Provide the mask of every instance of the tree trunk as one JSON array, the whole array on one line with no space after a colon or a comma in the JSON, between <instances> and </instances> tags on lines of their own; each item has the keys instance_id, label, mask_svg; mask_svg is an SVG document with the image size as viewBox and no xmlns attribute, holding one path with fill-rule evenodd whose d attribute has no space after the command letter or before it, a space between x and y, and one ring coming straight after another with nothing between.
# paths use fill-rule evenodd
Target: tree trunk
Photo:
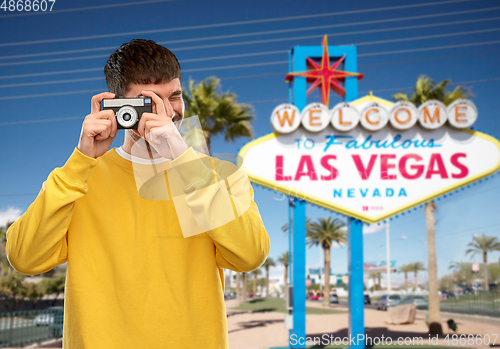
<instances>
[{"instance_id":1,"label":"tree trunk","mask_svg":"<svg viewBox=\"0 0 500 349\"><path fill-rule=\"evenodd\" d=\"M266 297L269 297L269 265L266 265Z\"/></svg>"},{"instance_id":2,"label":"tree trunk","mask_svg":"<svg viewBox=\"0 0 500 349\"><path fill-rule=\"evenodd\" d=\"M284 281L284 298L286 301L287 297L288 279L288 264L285 264Z\"/></svg>"},{"instance_id":3,"label":"tree trunk","mask_svg":"<svg viewBox=\"0 0 500 349\"><path fill-rule=\"evenodd\" d=\"M440 300L438 290L437 261L435 239L435 227L434 212L436 208L435 204L429 201L425 206L424 210L426 218L427 237L428 247L428 272L429 276L428 285L428 313L429 333L434 334L443 334L440 312Z\"/></svg>"},{"instance_id":4,"label":"tree trunk","mask_svg":"<svg viewBox=\"0 0 500 349\"><path fill-rule=\"evenodd\" d=\"M206 141L207 149L210 156L211 156L211 141L210 137L205 137Z\"/></svg>"},{"instance_id":5,"label":"tree trunk","mask_svg":"<svg viewBox=\"0 0 500 349\"><path fill-rule=\"evenodd\" d=\"M254 274L254 278L253 291L253 297L256 298L257 294L256 296L257 290L257 274Z\"/></svg>"},{"instance_id":6,"label":"tree trunk","mask_svg":"<svg viewBox=\"0 0 500 349\"><path fill-rule=\"evenodd\" d=\"M247 285L247 273L245 272L243 272L243 289L242 293L243 301L244 302L246 301Z\"/></svg>"},{"instance_id":7,"label":"tree trunk","mask_svg":"<svg viewBox=\"0 0 500 349\"><path fill-rule=\"evenodd\" d=\"M238 271L236 274L236 304L239 305L240 303L240 274Z\"/></svg>"},{"instance_id":8,"label":"tree trunk","mask_svg":"<svg viewBox=\"0 0 500 349\"><path fill-rule=\"evenodd\" d=\"M486 291L489 291L489 286L488 271L487 266L488 268L487 259L487 252L485 251L483 252L484 270L484 285L483 289Z\"/></svg>"},{"instance_id":9,"label":"tree trunk","mask_svg":"<svg viewBox=\"0 0 500 349\"><path fill-rule=\"evenodd\" d=\"M405 274L405 289L407 292L408 286L408 274L407 272L403 273Z\"/></svg>"},{"instance_id":10,"label":"tree trunk","mask_svg":"<svg viewBox=\"0 0 500 349\"><path fill-rule=\"evenodd\" d=\"M324 248L324 259L325 257L324 266L324 280L325 284L324 287L323 300L323 304L324 308L329 306L330 296L330 248L328 247L329 248Z\"/></svg>"}]
</instances>

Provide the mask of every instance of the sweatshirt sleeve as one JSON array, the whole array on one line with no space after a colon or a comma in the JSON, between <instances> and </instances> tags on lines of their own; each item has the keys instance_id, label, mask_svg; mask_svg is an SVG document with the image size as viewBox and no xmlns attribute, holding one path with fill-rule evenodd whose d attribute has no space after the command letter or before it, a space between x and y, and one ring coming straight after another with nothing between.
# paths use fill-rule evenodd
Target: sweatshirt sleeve
<instances>
[{"instance_id":1,"label":"sweatshirt sleeve","mask_svg":"<svg viewBox=\"0 0 500 349\"><path fill-rule=\"evenodd\" d=\"M189 149L171 162L173 167L181 179L182 193L195 221L213 241L216 247L216 262L220 268L230 269L239 272L245 272L253 270L262 265L269 254L270 240L262 220L257 206L254 200L254 193L247 175L244 170L229 162L209 157L200 158L193 148Z\"/></svg>"},{"instance_id":2,"label":"sweatshirt sleeve","mask_svg":"<svg viewBox=\"0 0 500 349\"><path fill-rule=\"evenodd\" d=\"M28 207L27 211L10 226L7 232L6 255L13 268L21 273L28 275L36 275L50 270L67 261L67 232L72 216L75 201L84 196L88 190L87 183L91 170L96 164L98 160L85 156L76 148L63 167L54 169L43 184L41 189L35 201Z\"/></svg>"}]
</instances>

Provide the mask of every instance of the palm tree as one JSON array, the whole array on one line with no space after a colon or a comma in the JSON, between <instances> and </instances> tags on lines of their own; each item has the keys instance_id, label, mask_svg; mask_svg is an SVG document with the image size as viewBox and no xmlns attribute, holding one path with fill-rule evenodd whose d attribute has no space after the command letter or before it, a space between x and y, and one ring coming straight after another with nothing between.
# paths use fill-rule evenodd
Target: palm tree
<instances>
[{"instance_id":1,"label":"palm tree","mask_svg":"<svg viewBox=\"0 0 500 349\"><path fill-rule=\"evenodd\" d=\"M319 218L318 222L313 222L310 226L308 230L306 230L307 243L310 247L320 245L324 251L324 289L323 306L327 307L329 306L330 284L330 248L334 242L340 245L347 243L346 236L345 224L342 220L329 218Z\"/></svg>"},{"instance_id":2,"label":"palm tree","mask_svg":"<svg viewBox=\"0 0 500 349\"><path fill-rule=\"evenodd\" d=\"M484 268L484 290L489 291L488 271L487 258L487 253L495 251L500 251L500 242L497 237L487 236L483 232L482 236L474 236L473 241L468 244L469 249L466 250L466 255L471 253L471 258L478 254L481 254L483 258Z\"/></svg>"},{"instance_id":3,"label":"palm tree","mask_svg":"<svg viewBox=\"0 0 500 349\"><path fill-rule=\"evenodd\" d=\"M308 217L306 217L306 231L310 229L312 222L310 218ZM288 231L288 223L285 223L281 228L281 229L283 233L287 233ZM292 224L293 226L293 219L291 219Z\"/></svg>"},{"instance_id":4,"label":"palm tree","mask_svg":"<svg viewBox=\"0 0 500 349\"><path fill-rule=\"evenodd\" d=\"M259 278L257 281L257 285L260 287L260 291L261 297L262 299L263 291L263 290L266 285L266 279L264 278Z\"/></svg>"},{"instance_id":5,"label":"palm tree","mask_svg":"<svg viewBox=\"0 0 500 349\"><path fill-rule=\"evenodd\" d=\"M251 272L251 273L254 277L253 284L253 297L256 297L257 293L257 278L262 274L262 270L260 269L256 269Z\"/></svg>"},{"instance_id":6,"label":"palm tree","mask_svg":"<svg viewBox=\"0 0 500 349\"><path fill-rule=\"evenodd\" d=\"M6 243L7 239L6 237L6 233L12 222L8 222L5 226L6 227L0 227L0 276L6 275L7 273L10 274L13 269L12 269L8 260L6 256Z\"/></svg>"},{"instance_id":7,"label":"palm tree","mask_svg":"<svg viewBox=\"0 0 500 349\"><path fill-rule=\"evenodd\" d=\"M437 206L432 202L428 202L424 209L426 218L428 255L428 273L429 277L428 292L429 326L429 332L433 334L443 334L439 306L439 298L437 268L437 262L435 242L435 225L434 212ZM434 81L428 76L422 75L417 78L413 95L409 99L407 93L398 93L392 96L393 99L411 101L417 107L429 100L434 99L441 101L446 105L449 105L458 99L462 98L467 99L473 96L465 87L457 86L452 92L446 91L446 87L451 81L445 80L436 85Z\"/></svg>"},{"instance_id":8,"label":"palm tree","mask_svg":"<svg viewBox=\"0 0 500 349\"><path fill-rule=\"evenodd\" d=\"M381 289L381 273L379 272L372 272L369 274L369 278L373 279L373 290L376 290L375 284L376 284L380 287L377 288Z\"/></svg>"},{"instance_id":9,"label":"palm tree","mask_svg":"<svg viewBox=\"0 0 500 349\"><path fill-rule=\"evenodd\" d=\"M240 278L240 272L237 272L236 275L236 302L238 306L240 303L240 283L241 285Z\"/></svg>"},{"instance_id":10,"label":"palm tree","mask_svg":"<svg viewBox=\"0 0 500 349\"><path fill-rule=\"evenodd\" d=\"M428 323L429 333L433 334L442 335L443 331L441 323L440 305L438 276L437 273L437 257L435 239L435 226L436 224L434 211L437 209L436 205L432 202L427 202L424 208L424 212L426 219L426 229L428 253ZM417 286L417 281L415 276L415 289ZM419 271L415 271L416 274Z\"/></svg>"},{"instance_id":11,"label":"palm tree","mask_svg":"<svg viewBox=\"0 0 500 349\"><path fill-rule=\"evenodd\" d=\"M266 275L266 297L269 297L269 269L270 267L274 267L276 265L274 261L271 257L268 257L264 263L263 266L265 267Z\"/></svg>"},{"instance_id":12,"label":"palm tree","mask_svg":"<svg viewBox=\"0 0 500 349\"><path fill-rule=\"evenodd\" d=\"M243 279L243 285L242 290L243 288L242 294L243 302L247 301L246 300L247 286L247 273L245 272L242 273Z\"/></svg>"},{"instance_id":13,"label":"palm tree","mask_svg":"<svg viewBox=\"0 0 500 349\"><path fill-rule=\"evenodd\" d=\"M444 80L436 85L434 81L429 77L425 75L421 75L417 79L415 86L415 90L412 96L408 99L408 94L404 93L397 93L392 96L393 99L398 100L410 101L418 107L419 106L429 100L438 100L442 102L447 106L459 99L467 99L474 96L464 87L458 85L452 92L446 91L447 85L451 83L451 79Z\"/></svg>"},{"instance_id":14,"label":"palm tree","mask_svg":"<svg viewBox=\"0 0 500 349\"><path fill-rule=\"evenodd\" d=\"M283 253L282 254L282 255L278 257L278 258L277 262L282 265L283 265L285 270L284 273L284 299L287 299L288 278L289 255L289 252L287 251Z\"/></svg>"},{"instance_id":15,"label":"palm tree","mask_svg":"<svg viewBox=\"0 0 500 349\"><path fill-rule=\"evenodd\" d=\"M422 263L420 262L414 262L416 263L411 263L409 266L410 271L414 273L415 281L414 291L418 287L418 283L417 278L419 270L420 271L424 271L425 269Z\"/></svg>"},{"instance_id":16,"label":"palm tree","mask_svg":"<svg viewBox=\"0 0 500 349\"><path fill-rule=\"evenodd\" d=\"M405 279L405 286L407 289L408 281L408 274L411 270L410 269L410 264L403 264L398 271L400 273L404 273Z\"/></svg>"},{"instance_id":17,"label":"palm tree","mask_svg":"<svg viewBox=\"0 0 500 349\"><path fill-rule=\"evenodd\" d=\"M470 284L474 276L472 272L472 270L471 263L463 262L454 262L452 261L449 266L449 270L452 270L453 275L455 283L456 282L460 282L464 284Z\"/></svg>"},{"instance_id":18,"label":"palm tree","mask_svg":"<svg viewBox=\"0 0 500 349\"><path fill-rule=\"evenodd\" d=\"M498 283L500 280L500 265L495 263L490 263L488 266L488 274L489 282L492 283Z\"/></svg>"},{"instance_id":19,"label":"palm tree","mask_svg":"<svg viewBox=\"0 0 500 349\"><path fill-rule=\"evenodd\" d=\"M188 89L183 91L183 96L186 106L185 117L198 115L209 152L211 145L211 136L224 134L225 141L233 141L239 137L253 137L253 133L251 125L254 121L255 117L250 105L237 103L235 94L227 92L220 94L220 80L214 77L210 77L195 85L190 79Z\"/></svg>"}]
</instances>

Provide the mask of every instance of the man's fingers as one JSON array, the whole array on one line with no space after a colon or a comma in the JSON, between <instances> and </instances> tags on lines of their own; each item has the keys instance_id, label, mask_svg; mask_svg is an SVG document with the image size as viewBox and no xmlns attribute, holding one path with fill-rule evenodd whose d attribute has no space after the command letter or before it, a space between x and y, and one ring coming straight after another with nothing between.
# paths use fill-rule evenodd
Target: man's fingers
<instances>
[{"instance_id":1,"label":"man's fingers","mask_svg":"<svg viewBox=\"0 0 500 349\"><path fill-rule=\"evenodd\" d=\"M84 131L86 136L90 138L95 138L96 141L100 141L109 138L110 136L114 137L113 133L112 125L112 121L108 119L92 119L84 121Z\"/></svg>"},{"instance_id":2,"label":"man's fingers","mask_svg":"<svg viewBox=\"0 0 500 349\"><path fill-rule=\"evenodd\" d=\"M110 134L110 125L111 124L107 123L100 124L102 123L94 125L93 132L95 135L95 140L97 141L101 141L109 138Z\"/></svg>"},{"instance_id":3,"label":"man's fingers","mask_svg":"<svg viewBox=\"0 0 500 349\"><path fill-rule=\"evenodd\" d=\"M110 119L108 120L115 119L116 122L116 119L115 115L113 111L113 110L103 110L93 114L91 114L94 119Z\"/></svg>"},{"instance_id":4,"label":"man's fingers","mask_svg":"<svg viewBox=\"0 0 500 349\"><path fill-rule=\"evenodd\" d=\"M115 97L115 94L108 92L104 92L93 96L91 102L91 114L94 114L99 112L101 108L101 101L104 99L111 99Z\"/></svg>"},{"instance_id":5,"label":"man's fingers","mask_svg":"<svg viewBox=\"0 0 500 349\"><path fill-rule=\"evenodd\" d=\"M166 112L166 114L171 120L175 114L175 113L172 106L168 101L167 104L165 106Z\"/></svg>"},{"instance_id":6,"label":"man's fingers","mask_svg":"<svg viewBox=\"0 0 500 349\"><path fill-rule=\"evenodd\" d=\"M113 111L111 110L104 110L95 114L91 114L94 119L99 120L109 120L111 124L111 134L114 138L118 130L117 129L117 123L115 115Z\"/></svg>"},{"instance_id":7,"label":"man's fingers","mask_svg":"<svg viewBox=\"0 0 500 349\"><path fill-rule=\"evenodd\" d=\"M156 114L161 115L167 115L165 110L165 106L162 99L152 91L142 91L141 93L143 96L150 97L154 103Z\"/></svg>"}]
</instances>

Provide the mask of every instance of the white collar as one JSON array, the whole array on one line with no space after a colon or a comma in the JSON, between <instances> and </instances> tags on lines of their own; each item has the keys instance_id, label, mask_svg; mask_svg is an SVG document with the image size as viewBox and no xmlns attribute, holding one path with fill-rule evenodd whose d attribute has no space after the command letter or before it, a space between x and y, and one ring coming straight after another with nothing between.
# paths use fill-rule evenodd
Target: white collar
<instances>
[{"instance_id":1,"label":"white collar","mask_svg":"<svg viewBox=\"0 0 500 349\"><path fill-rule=\"evenodd\" d=\"M163 158L150 159L146 159L134 156L125 152L121 146L115 149L117 154L119 155L123 158L134 163L145 165L158 164L168 161L170 161L170 159Z\"/></svg>"}]
</instances>

